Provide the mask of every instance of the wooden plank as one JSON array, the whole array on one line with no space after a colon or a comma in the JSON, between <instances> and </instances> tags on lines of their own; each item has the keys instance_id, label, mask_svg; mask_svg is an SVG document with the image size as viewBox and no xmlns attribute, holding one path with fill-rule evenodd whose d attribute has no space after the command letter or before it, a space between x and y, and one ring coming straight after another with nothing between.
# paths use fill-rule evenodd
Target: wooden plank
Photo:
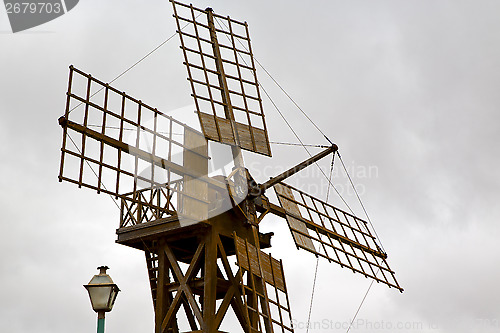
<instances>
[{"instance_id":1,"label":"wooden plank","mask_svg":"<svg viewBox=\"0 0 500 333\"><path fill-rule=\"evenodd\" d=\"M289 188L282 185L278 183L274 187L280 203L284 209L287 214L286 219L291 230L294 240L297 245L306 249L314 253L317 252L312 241L305 223L302 221L289 215L291 214L302 217L298 205L294 201L294 197L292 192Z\"/></svg>"},{"instance_id":2,"label":"wooden plank","mask_svg":"<svg viewBox=\"0 0 500 333\"><path fill-rule=\"evenodd\" d=\"M217 125L214 116L206 113L198 112L199 119L202 126L205 137L210 140L218 142L222 142L221 138L223 130L221 126L223 122L219 123L221 133L220 137L217 129ZM227 131L228 130L224 129L225 133L226 134L223 134L227 136ZM231 143L234 144L234 141ZM231 137L230 133L229 137Z\"/></svg>"},{"instance_id":3,"label":"wooden plank","mask_svg":"<svg viewBox=\"0 0 500 333\"><path fill-rule=\"evenodd\" d=\"M239 139L239 146L243 149L251 151L255 151L254 145L253 144L252 137L250 129L250 126L244 124L238 123L236 123Z\"/></svg>"},{"instance_id":4,"label":"wooden plank","mask_svg":"<svg viewBox=\"0 0 500 333\"><path fill-rule=\"evenodd\" d=\"M237 144L236 141L230 120L218 117L216 117L216 120L219 126L221 136L220 141L221 142L226 144L235 145Z\"/></svg>"},{"instance_id":5,"label":"wooden plank","mask_svg":"<svg viewBox=\"0 0 500 333\"><path fill-rule=\"evenodd\" d=\"M266 282L274 286L284 292L286 292L283 276L284 278L284 274L283 269L281 263L276 259L262 251L261 252L261 265L263 277Z\"/></svg>"},{"instance_id":6,"label":"wooden plank","mask_svg":"<svg viewBox=\"0 0 500 333\"><path fill-rule=\"evenodd\" d=\"M270 257L269 255L261 251L261 262L262 274L265 281L271 284L274 284L273 278L273 274L272 269Z\"/></svg>"},{"instance_id":7,"label":"wooden plank","mask_svg":"<svg viewBox=\"0 0 500 333\"><path fill-rule=\"evenodd\" d=\"M179 202L182 206L178 211L182 217L197 221L204 221L208 219L208 204L204 202L208 200L208 184L204 179L188 175L184 175L183 193ZM192 171L197 174L208 175L208 160L201 156L208 154L208 146L205 138L199 133L185 128L184 135L184 144L186 148L183 153L183 164L185 168Z\"/></svg>"},{"instance_id":8,"label":"wooden plank","mask_svg":"<svg viewBox=\"0 0 500 333\"><path fill-rule=\"evenodd\" d=\"M236 236L234 240L235 241L235 245L238 264L240 267L248 271L249 270L248 255L247 256L245 241L241 238Z\"/></svg>"},{"instance_id":9,"label":"wooden plank","mask_svg":"<svg viewBox=\"0 0 500 333\"><path fill-rule=\"evenodd\" d=\"M254 274L261 277L261 272L259 260L256 247L251 244L249 244L246 240L239 237L235 235L234 238L235 245L238 262L238 266L248 271L250 271Z\"/></svg>"},{"instance_id":10,"label":"wooden plank","mask_svg":"<svg viewBox=\"0 0 500 333\"><path fill-rule=\"evenodd\" d=\"M254 138L255 143L256 147L255 148L255 152L263 154L269 156L271 156L271 152L267 131L254 127L252 127Z\"/></svg>"},{"instance_id":11,"label":"wooden plank","mask_svg":"<svg viewBox=\"0 0 500 333\"><path fill-rule=\"evenodd\" d=\"M274 278L274 286L279 289L285 293L287 293L286 286L284 280L284 274L283 267L280 261L272 257L271 258L272 267L272 271Z\"/></svg>"},{"instance_id":12,"label":"wooden plank","mask_svg":"<svg viewBox=\"0 0 500 333\"><path fill-rule=\"evenodd\" d=\"M260 266L259 259L256 247L252 245L247 242L247 249L248 257L250 264L250 271L255 275L259 277L261 277L262 276Z\"/></svg>"},{"instance_id":13,"label":"wooden plank","mask_svg":"<svg viewBox=\"0 0 500 333\"><path fill-rule=\"evenodd\" d=\"M202 112L198 112L200 122L201 122L205 137L210 140L231 145L235 145L235 140L230 121L221 117L214 117L213 115ZM267 134L264 130L251 126L252 132L250 131L250 126L239 122L235 122L237 128L239 139L239 147L243 149L269 156L271 156L271 153ZM217 124L221 134L219 135L217 131ZM253 141L252 138L252 134L253 132Z\"/></svg>"}]
</instances>

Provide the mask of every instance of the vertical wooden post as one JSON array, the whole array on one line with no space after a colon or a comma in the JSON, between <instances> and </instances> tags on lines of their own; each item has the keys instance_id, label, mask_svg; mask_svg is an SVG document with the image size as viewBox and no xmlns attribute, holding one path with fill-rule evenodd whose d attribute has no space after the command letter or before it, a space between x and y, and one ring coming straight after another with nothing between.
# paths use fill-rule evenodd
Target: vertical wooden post
<instances>
[{"instance_id":1,"label":"vertical wooden post","mask_svg":"<svg viewBox=\"0 0 500 333\"><path fill-rule=\"evenodd\" d=\"M166 245L165 240L161 239L158 242L158 275L155 311L155 333L174 332L178 332L177 323L174 319L171 325L164 331L161 330L162 325L172 301L171 296L165 285L170 282L169 277L169 269L170 265L165 250Z\"/></svg>"},{"instance_id":2,"label":"vertical wooden post","mask_svg":"<svg viewBox=\"0 0 500 333\"><path fill-rule=\"evenodd\" d=\"M167 259L164 250L164 241L161 239L158 243L158 270L157 291L157 295L155 309L155 333L161 333L160 329L161 329L162 322L164 317L167 312L167 301L168 293L166 289L166 284L168 279L167 275L168 273L166 265Z\"/></svg>"},{"instance_id":3,"label":"vertical wooden post","mask_svg":"<svg viewBox=\"0 0 500 333\"><path fill-rule=\"evenodd\" d=\"M212 227L206 236L205 254L204 273L204 286L203 309L203 324L202 328L204 333L213 333L217 332L215 325L216 311L216 303L217 299L216 295L217 287L217 242L216 237L218 236L213 227Z\"/></svg>"}]
</instances>

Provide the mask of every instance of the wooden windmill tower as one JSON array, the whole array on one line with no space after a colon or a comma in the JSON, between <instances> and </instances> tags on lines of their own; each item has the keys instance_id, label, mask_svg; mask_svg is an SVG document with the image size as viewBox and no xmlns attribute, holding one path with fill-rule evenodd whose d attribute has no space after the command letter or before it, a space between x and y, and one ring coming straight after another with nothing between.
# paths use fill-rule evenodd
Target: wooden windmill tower
<instances>
[{"instance_id":1,"label":"wooden windmill tower","mask_svg":"<svg viewBox=\"0 0 500 333\"><path fill-rule=\"evenodd\" d=\"M245 167L241 149L271 157L271 152L247 24L215 14L211 9L202 10L176 1L171 1L202 133L146 104L71 66L65 115L58 120L64 131L59 179L111 195L121 200L120 226L117 230L117 242L144 251L148 270L155 313L155 332L180 332L179 317L184 316L191 332L217 332L229 308L233 310L244 332L293 332L290 309L282 262L261 251L271 246L271 234L259 233L259 224L266 215L272 213L286 220L297 247L402 291L386 261L387 256L380 248L365 221L284 183L286 178L337 150L335 145L262 184L257 184ZM209 176L209 158L207 140L230 145L235 168L228 176ZM264 192L273 186L281 206L270 203ZM97 92L102 90L104 98L90 98ZM235 255L237 266L230 264Z\"/></svg>"}]
</instances>

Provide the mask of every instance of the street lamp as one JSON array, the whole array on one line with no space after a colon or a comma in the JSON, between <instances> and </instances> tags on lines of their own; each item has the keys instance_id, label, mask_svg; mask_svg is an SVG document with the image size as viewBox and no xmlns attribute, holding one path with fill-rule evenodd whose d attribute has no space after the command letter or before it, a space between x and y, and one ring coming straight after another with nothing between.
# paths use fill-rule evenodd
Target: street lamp
<instances>
[{"instance_id":1,"label":"street lamp","mask_svg":"<svg viewBox=\"0 0 500 333\"><path fill-rule=\"evenodd\" d=\"M107 266L99 266L99 275L94 275L88 284L83 286L88 290L93 310L98 313L98 318L97 333L104 333L105 312L110 312L116 299L117 294L120 290L107 273L106 275Z\"/></svg>"}]
</instances>

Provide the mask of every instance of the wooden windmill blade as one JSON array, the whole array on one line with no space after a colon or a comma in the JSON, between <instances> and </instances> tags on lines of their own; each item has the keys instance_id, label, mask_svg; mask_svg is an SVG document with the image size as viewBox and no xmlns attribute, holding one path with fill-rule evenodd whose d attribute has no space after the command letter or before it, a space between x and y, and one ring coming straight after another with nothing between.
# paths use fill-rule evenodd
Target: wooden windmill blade
<instances>
[{"instance_id":1,"label":"wooden windmill blade","mask_svg":"<svg viewBox=\"0 0 500 333\"><path fill-rule=\"evenodd\" d=\"M246 22L241 22L215 14L210 8L204 10L172 0L173 6L183 53L194 100L203 132L207 139L241 148L250 151L271 156L271 152L253 56L248 29Z\"/></svg>"},{"instance_id":2,"label":"wooden windmill blade","mask_svg":"<svg viewBox=\"0 0 500 333\"><path fill-rule=\"evenodd\" d=\"M288 295L282 262L274 258L270 255L260 250L245 239L241 238L234 234L234 238L237 260L237 264L239 268L238 275L242 291L242 295L248 319L255 331L262 332L294 332Z\"/></svg>"},{"instance_id":3,"label":"wooden windmill blade","mask_svg":"<svg viewBox=\"0 0 500 333\"><path fill-rule=\"evenodd\" d=\"M207 218L208 210L207 189L209 185L224 188L224 184L207 177L208 159L206 141L201 133L148 105L72 66L71 66L68 86L66 112L59 120L64 132L61 153L59 180L64 181L122 198L122 225L146 222L153 218L177 215L199 221Z\"/></svg>"},{"instance_id":4,"label":"wooden windmill blade","mask_svg":"<svg viewBox=\"0 0 500 333\"><path fill-rule=\"evenodd\" d=\"M403 291L395 277L395 273L390 268L386 260L388 255L378 246L376 238L369 229L367 222L349 213L335 207L291 186L281 182L273 186L281 206L284 210L287 222L297 247L304 249L331 262L335 262L355 272L397 289Z\"/></svg>"}]
</instances>

